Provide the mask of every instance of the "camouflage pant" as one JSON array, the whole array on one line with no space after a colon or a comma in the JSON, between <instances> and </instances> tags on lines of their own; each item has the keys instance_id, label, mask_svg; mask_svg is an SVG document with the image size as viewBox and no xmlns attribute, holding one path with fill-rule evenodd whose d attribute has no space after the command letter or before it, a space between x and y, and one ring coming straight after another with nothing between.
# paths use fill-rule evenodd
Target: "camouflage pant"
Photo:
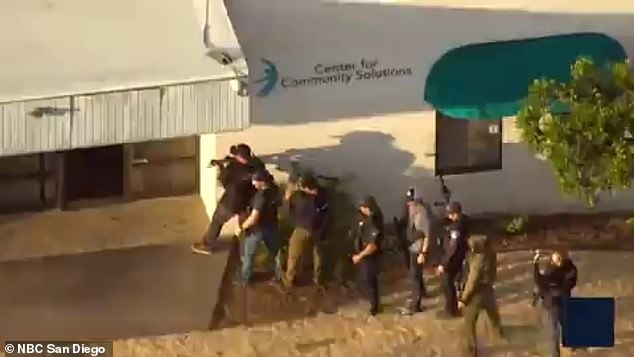
<instances>
[{"instance_id":1,"label":"camouflage pant","mask_svg":"<svg viewBox=\"0 0 634 357\"><path fill-rule=\"evenodd\" d=\"M295 228L289 240L288 254L288 258L286 270L286 282L291 286L295 281L295 279L301 269L302 264L302 259L308 249L312 250L313 256L313 281L319 285L322 281L322 272L323 260L322 247L319 243L314 241L314 238L308 230L299 227Z\"/></svg>"},{"instance_id":2,"label":"camouflage pant","mask_svg":"<svg viewBox=\"0 0 634 357\"><path fill-rule=\"evenodd\" d=\"M476 326L480 311L484 310L488 317L496 334L501 337L503 335L498 305L493 288L489 286L479 288L465 307L463 312L464 316L466 345L466 350L470 356L476 356Z\"/></svg>"}]
</instances>

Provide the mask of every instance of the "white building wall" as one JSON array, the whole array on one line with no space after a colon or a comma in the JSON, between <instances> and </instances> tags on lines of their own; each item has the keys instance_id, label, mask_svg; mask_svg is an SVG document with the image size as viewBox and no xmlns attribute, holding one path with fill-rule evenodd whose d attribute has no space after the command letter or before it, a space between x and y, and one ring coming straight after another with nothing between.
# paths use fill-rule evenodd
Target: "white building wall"
<instances>
[{"instance_id":1,"label":"white building wall","mask_svg":"<svg viewBox=\"0 0 634 357\"><path fill-rule=\"evenodd\" d=\"M346 179L348 189L357 198L367 194L375 195L388 216L398 214L405 190L412 185L422 189L424 195L431 200L440 200L440 184L433 174L434 158L429 154L434 153L435 124L433 111L407 113L288 126L268 125L255 125L243 132L222 134L218 136L217 156L223 156L230 145L240 142L249 143L257 154L261 156L280 180L284 180L290 156L301 155L303 162L326 174L337 175ZM584 212L588 209L580 201L563 197L548 163L539 160L520 142L513 118L503 121L503 170L446 177L446 182L456 199L462 202L468 212L475 213L507 212L540 214L558 212ZM634 189L618 193L615 197L604 196L595 210L624 210L634 208ZM278 165L284 170L275 170Z\"/></svg>"},{"instance_id":2,"label":"white building wall","mask_svg":"<svg viewBox=\"0 0 634 357\"><path fill-rule=\"evenodd\" d=\"M210 161L218 156L217 153L217 134L205 134L200 136L199 141L199 194L204 205L207 216L210 221L216 207L218 186L216 177L218 176L215 168L209 166Z\"/></svg>"},{"instance_id":3,"label":"white building wall","mask_svg":"<svg viewBox=\"0 0 634 357\"><path fill-rule=\"evenodd\" d=\"M219 156L233 143L246 142L269 163L280 161L285 165L290 155L301 154L305 161L319 170L349 178L349 189L357 196L368 193L375 194L389 216L397 213L405 190L410 185L420 186L428 197L439 196L439 184L433 176L435 139L434 114L423 100L426 74L436 60L450 49L472 43L508 40L577 32L602 32L620 41L630 55L634 53L634 3L626 1L548 0L527 1L414 0L406 1L350 0L346 1L294 0L233 0L226 5L242 48L248 59L252 94L262 88L262 83L254 83L265 76L263 58L275 63L280 78L308 78L316 76L316 65L359 64L362 59L374 61L382 68L411 68L411 75L398 77L299 87L275 88L265 97L252 97L252 128L241 133L222 134L218 140ZM447 177L447 182L455 197L472 213L495 212L536 213L585 211L583 203L562 197L549 165L538 160L521 144L511 118L504 121L503 171ZM601 201L596 210L634 209L634 191L627 191Z\"/></svg>"}]
</instances>

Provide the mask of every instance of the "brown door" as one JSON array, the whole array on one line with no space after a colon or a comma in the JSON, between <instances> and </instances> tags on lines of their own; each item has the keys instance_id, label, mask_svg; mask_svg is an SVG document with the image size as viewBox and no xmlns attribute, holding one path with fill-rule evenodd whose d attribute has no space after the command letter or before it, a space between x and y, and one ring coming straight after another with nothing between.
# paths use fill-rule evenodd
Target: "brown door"
<instances>
[{"instance_id":1,"label":"brown door","mask_svg":"<svg viewBox=\"0 0 634 357\"><path fill-rule=\"evenodd\" d=\"M99 199L123 196L123 146L121 145L72 150L64 153L64 175L65 197L67 201L83 200L90 199Z\"/></svg>"},{"instance_id":2,"label":"brown door","mask_svg":"<svg viewBox=\"0 0 634 357\"><path fill-rule=\"evenodd\" d=\"M198 137L187 137L160 141L131 144L129 145L130 171L129 194L130 198L135 199L184 195L194 194L198 192Z\"/></svg>"}]
</instances>

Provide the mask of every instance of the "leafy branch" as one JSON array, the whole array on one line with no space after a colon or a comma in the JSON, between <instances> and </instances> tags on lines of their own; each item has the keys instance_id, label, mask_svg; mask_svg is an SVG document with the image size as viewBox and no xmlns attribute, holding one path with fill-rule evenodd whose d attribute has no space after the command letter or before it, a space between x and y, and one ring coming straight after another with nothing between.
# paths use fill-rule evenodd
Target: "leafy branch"
<instances>
[{"instance_id":1,"label":"leafy branch","mask_svg":"<svg viewBox=\"0 0 634 357\"><path fill-rule=\"evenodd\" d=\"M571 67L571 80L564 83L558 83L549 79L536 79L529 88L529 93L517 117L517 125L520 130L522 141L541 156L549 160L554 168L561 190L566 194L581 198L590 206L596 205L600 192L609 192L613 194L615 189L630 187L634 155L630 133L634 134L634 77L631 72L629 62L625 61L602 67L596 66L590 58L580 58Z\"/></svg>"}]
</instances>

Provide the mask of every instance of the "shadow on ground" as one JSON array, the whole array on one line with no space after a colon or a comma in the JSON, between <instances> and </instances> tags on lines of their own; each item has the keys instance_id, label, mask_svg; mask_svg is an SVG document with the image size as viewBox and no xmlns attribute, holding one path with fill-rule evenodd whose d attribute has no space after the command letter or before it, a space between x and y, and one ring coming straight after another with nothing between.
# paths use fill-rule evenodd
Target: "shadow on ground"
<instances>
[{"instance_id":1,"label":"shadow on ground","mask_svg":"<svg viewBox=\"0 0 634 357\"><path fill-rule=\"evenodd\" d=\"M223 272L228 254L220 252L212 256L193 255L187 244L167 246L151 246L6 262L0 263L0 285L5 288L0 296L0 335L5 339L39 340L46 339L77 340L106 340L173 333L182 333L194 330L204 330L209 327L221 285L222 275L209 272Z\"/></svg>"}]
</instances>

